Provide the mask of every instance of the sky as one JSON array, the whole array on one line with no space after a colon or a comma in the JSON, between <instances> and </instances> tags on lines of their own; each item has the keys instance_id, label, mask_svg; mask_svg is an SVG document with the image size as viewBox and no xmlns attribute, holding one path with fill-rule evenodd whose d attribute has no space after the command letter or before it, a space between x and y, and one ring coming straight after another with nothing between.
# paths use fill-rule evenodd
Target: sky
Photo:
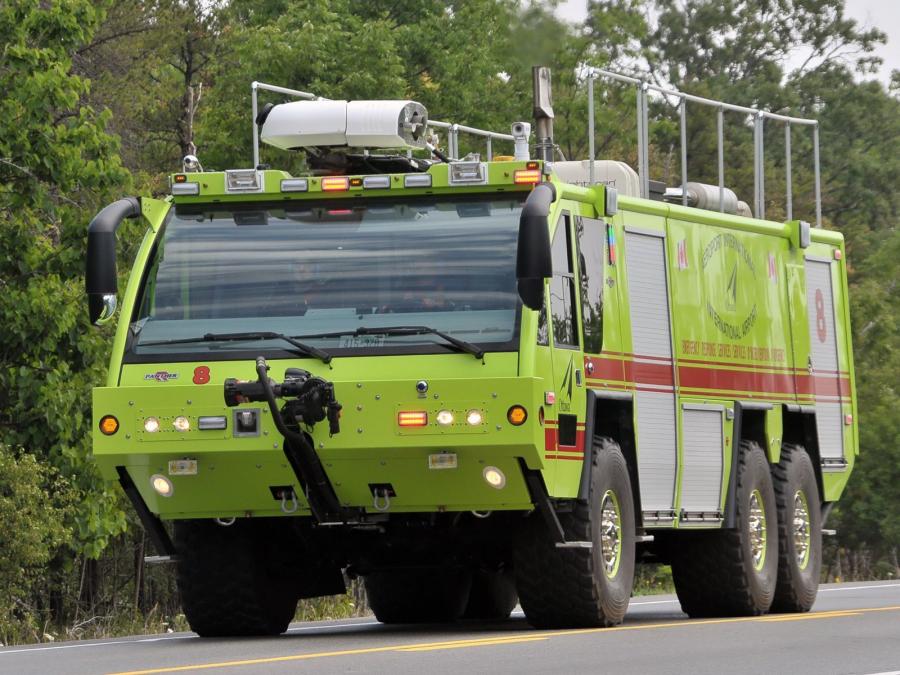
<instances>
[{"instance_id":1,"label":"sky","mask_svg":"<svg viewBox=\"0 0 900 675\"><path fill-rule=\"evenodd\" d=\"M888 42L876 49L876 54L884 60L878 77L886 84L890 81L890 74L893 69L900 69L900 0L845 0L845 14L855 20L865 28L876 27L887 34ZM556 14L570 21L582 21L586 15L587 0L562 0Z\"/></svg>"}]
</instances>

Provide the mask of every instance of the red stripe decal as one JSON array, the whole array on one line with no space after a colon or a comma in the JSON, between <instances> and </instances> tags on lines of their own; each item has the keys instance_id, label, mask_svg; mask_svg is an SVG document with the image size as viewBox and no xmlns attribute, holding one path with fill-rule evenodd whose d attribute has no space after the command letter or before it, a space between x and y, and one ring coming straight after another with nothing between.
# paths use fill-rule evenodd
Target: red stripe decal
<instances>
[{"instance_id":1,"label":"red stripe decal","mask_svg":"<svg viewBox=\"0 0 900 675\"><path fill-rule=\"evenodd\" d=\"M674 386L674 379L673 370L671 364L653 364L638 362L633 362L632 365L633 378L635 382L641 384L665 386Z\"/></svg>"}]
</instances>

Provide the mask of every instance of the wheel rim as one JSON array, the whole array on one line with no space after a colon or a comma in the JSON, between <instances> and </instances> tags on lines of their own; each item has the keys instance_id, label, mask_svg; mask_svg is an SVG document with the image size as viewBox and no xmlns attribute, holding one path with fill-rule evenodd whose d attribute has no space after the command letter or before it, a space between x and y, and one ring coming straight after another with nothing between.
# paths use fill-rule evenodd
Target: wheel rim
<instances>
[{"instance_id":1,"label":"wheel rim","mask_svg":"<svg viewBox=\"0 0 900 675\"><path fill-rule=\"evenodd\" d=\"M615 577L618 571L622 548L621 533L621 515L618 500L613 490L608 490L604 493L601 503L600 541L601 555L604 571L607 577L611 578Z\"/></svg>"},{"instance_id":2,"label":"wheel rim","mask_svg":"<svg viewBox=\"0 0 900 675\"><path fill-rule=\"evenodd\" d=\"M806 568L809 562L811 547L811 538L810 515L808 504L805 494L802 490L798 490L794 496L793 527L793 533L794 551L798 567L802 570Z\"/></svg>"},{"instance_id":3,"label":"wheel rim","mask_svg":"<svg viewBox=\"0 0 900 675\"><path fill-rule=\"evenodd\" d=\"M761 493L757 489L750 494L749 505L749 525L750 547L754 568L758 571L762 569L765 563L767 536L766 516Z\"/></svg>"}]
</instances>

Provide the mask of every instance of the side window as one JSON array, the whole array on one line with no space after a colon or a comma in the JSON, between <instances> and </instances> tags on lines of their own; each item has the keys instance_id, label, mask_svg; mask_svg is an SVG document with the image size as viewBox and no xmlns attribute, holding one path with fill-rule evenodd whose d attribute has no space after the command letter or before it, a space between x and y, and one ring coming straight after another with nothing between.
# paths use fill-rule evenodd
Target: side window
<instances>
[{"instance_id":1,"label":"side window","mask_svg":"<svg viewBox=\"0 0 900 675\"><path fill-rule=\"evenodd\" d=\"M577 318L575 306L575 298L574 279L570 240L570 215L564 214L557 226L552 243L551 251L553 274L550 285L550 304L552 328L555 346L578 347L577 330Z\"/></svg>"},{"instance_id":2,"label":"side window","mask_svg":"<svg viewBox=\"0 0 900 675\"><path fill-rule=\"evenodd\" d=\"M541 308L538 316L537 339L537 344L541 346L549 346L549 338L546 301L545 301Z\"/></svg>"},{"instance_id":3,"label":"side window","mask_svg":"<svg viewBox=\"0 0 900 675\"><path fill-rule=\"evenodd\" d=\"M587 353L600 353L602 346L602 306L605 256L604 248L606 229L602 220L588 218L577 218L576 229L579 255L580 279L580 288L582 308L584 339L584 348Z\"/></svg>"}]
</instances>

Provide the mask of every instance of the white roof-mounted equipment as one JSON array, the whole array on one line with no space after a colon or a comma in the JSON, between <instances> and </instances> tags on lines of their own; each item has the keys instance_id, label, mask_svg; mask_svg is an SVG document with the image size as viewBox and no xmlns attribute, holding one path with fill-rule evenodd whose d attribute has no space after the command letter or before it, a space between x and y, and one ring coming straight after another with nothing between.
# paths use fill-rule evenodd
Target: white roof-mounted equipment
<instances>
[{"instance_id":1,"label":"white roof-mounted equipment","mask_svg":"<svg viewBox=\"0 0 900 675\"><path fill-rule=\"evenodd\" d=\"M406 100L359 101L325 100L305 101L301 100L276 105L264 110L257 121L260 125L260 141L285 150L314 147L399 148L424 149L428 110L418 102Z\"/></svg>"}]
</instances>

